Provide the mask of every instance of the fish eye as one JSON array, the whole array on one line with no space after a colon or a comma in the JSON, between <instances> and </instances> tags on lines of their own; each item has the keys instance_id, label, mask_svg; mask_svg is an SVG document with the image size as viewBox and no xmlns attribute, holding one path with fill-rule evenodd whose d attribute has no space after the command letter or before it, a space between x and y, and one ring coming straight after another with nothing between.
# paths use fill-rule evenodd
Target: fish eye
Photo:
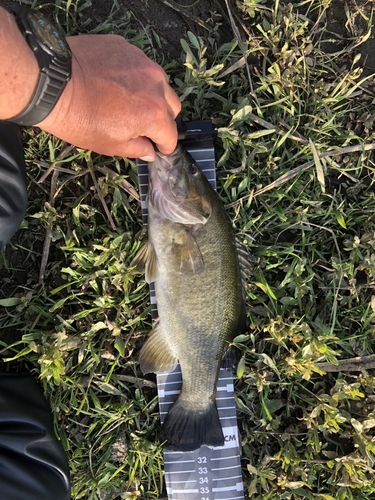
<instances>
[{"instance_id":1,"label":"fish eye","mask_svg":"<svg viewBox=\"0 0 375 500\"><path fill-rule=\"evenodd\" d=\"M198 172L199 171L197 166L193 163L192 162L189 166L189 170L192 175L196 175Z\"/></svg>"}]
</instances>

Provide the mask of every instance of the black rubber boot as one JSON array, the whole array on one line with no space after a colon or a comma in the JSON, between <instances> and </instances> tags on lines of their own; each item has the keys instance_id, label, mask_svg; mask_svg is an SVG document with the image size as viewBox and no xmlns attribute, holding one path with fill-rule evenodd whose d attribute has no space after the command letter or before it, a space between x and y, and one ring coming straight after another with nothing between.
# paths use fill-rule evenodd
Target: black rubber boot
<instances>
[{"instance_id":1,"label":"black rubber boot","mask_svg":"<svg viewBox=\"0 0 375 500\"><path fill-rule=\"evenodd\" d=\"M70 500L70 493L69 472L67 460L64 450L54 434L51 412L40 388L32 377L2 373L0 377L0 498L6 500Z\"/></svg>"},{"instance_id":2,"label":"black rubber boot","mask_svg":"<svg viewBox=\"0 0 375 500\"><path fill-rule=\"evenodd\" d=\"M27 196L26 173L25 164L19 126L15 124L0 121L0 251L18 229L24 217L27 205Z\"/></svg>"}]
</instances>

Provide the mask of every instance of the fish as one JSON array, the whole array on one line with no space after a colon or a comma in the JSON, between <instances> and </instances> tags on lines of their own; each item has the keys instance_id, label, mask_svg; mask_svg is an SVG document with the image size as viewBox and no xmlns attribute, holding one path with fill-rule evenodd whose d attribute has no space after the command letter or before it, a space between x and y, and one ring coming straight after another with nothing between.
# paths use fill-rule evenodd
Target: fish
<instances>
[{"instance_id":1,"label":"fish","mask_svg":"<svg viewBox=\"0 0 375 500\"><path fill-rule=\"evenodd\" d=\"M158 373L173 371L179 361L182 375L182 390L166 417L161 429L160 438L166 449L177 451L193 451L204 445L213 447L224 446L224 438L215 400L218 377L223 358L234 337L246 330L246 311L240 260L231 221L218 195L189 153L179 143L174 152L168 156L157 151L154 162L149 163L149 187L147 196L148 218L148 238L136 255L131 265L144 272L146 281L154 284L156 301L159 315L146 342L140 350L139 360L142 373Z\"/></svg>"}]
</instances>

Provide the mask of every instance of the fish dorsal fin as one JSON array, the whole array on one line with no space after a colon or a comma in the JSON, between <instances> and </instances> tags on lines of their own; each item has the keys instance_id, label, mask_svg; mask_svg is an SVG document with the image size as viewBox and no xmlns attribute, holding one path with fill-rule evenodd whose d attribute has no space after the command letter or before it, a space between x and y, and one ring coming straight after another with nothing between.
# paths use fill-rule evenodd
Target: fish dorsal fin
<instances>
[{"instance_id":1,"label":"fish dorsal fin","mask_svg":"<svg viewBox=\"0 0 375 500\"><path fill-rule=\"evenodd\" d=\"M148 339L141 350L139 359L142 372L147 373L151 372L156 373L171 371L176 367L178 359L176 355L172 352L165 336L161 330L159 321L158 319L155 323Z\"/></svg>"},{"instance_id":2,"label":"fish dorsal fin","mask_svg":"<svg viewBox=\"0 0 375 500\"><path fill-rule=\"evenodd\" d=\"M156 256L154 248L150 242L146 241L142 245L133 259L130 265L131 267L135 267L140 273L145 273L145 279L147 283L151 283L155 281L157 276L157 271Z\"/></svg>"},{"instance_id":3,"label":"fish dorsal fin","mask_svg":"<svg viewBox=\"0 0 375 500\"><path fill-rule=\"evenodd\" d=\"M236 250L238 258L240 269L241 276L241 280L244 292L248 286L249 281L252 274L252 260L255 260L251 256L246 246L236 237L235 240Z\"/></svg>"},{"instance_id":4,"label":"fish dorsal fin","mask_svg":"<svg viewBox=\"0 0 375 500\"><path fill-rule=\"evenodd\" d=\"M183 228L180 231L175 233L172 244L172 253L178 264L179 262L179 270L184 273L192 273L197 274L203 271L204 267L203 257L195 238L189 231Z\"/></svg>"}]
</instances>

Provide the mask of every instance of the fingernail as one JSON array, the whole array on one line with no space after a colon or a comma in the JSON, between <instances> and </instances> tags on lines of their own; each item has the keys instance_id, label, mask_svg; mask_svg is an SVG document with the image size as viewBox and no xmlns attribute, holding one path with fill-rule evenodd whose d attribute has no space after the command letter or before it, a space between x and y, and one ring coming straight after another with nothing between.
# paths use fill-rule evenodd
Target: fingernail
<instances>
[{"instance_id":1,"label":"fingernail","mask_svg":"<svg viewBox=\"0 0 375 500\"><path fill-rule=\"evenodd\" d=\"M150 162L154 161L154 157L150 156L143 156L145 157L141 157L140 159L146 162Z\"/></svg>"}]
</instances>

